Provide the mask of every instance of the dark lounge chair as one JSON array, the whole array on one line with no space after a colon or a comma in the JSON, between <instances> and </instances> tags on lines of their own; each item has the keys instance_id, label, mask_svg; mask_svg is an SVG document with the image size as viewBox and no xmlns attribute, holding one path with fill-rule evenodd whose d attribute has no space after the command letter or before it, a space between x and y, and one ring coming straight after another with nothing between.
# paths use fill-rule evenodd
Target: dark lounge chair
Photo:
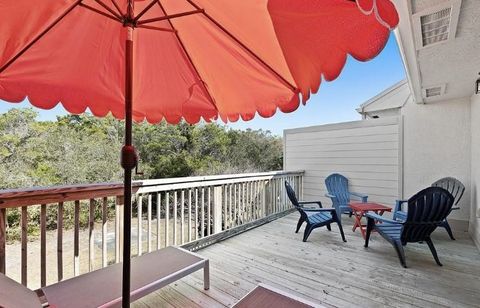
<instances>
[{"instance_id":1,"label":"dark lounge chair","mask_svg":"<svg viewBox=\"0 0 480 308\"><path fill-rule=\"evenodd\" d=\"M367 202L368 196L360 193L350 192L349 190L348 179L344 176L338 173L334 173L325 178L325 183L328 193L324 196L331 198L333 207L337 209L337 215L344 214L353 214L349 205L352 196L360 200L364 203Z\"/></svg>"},{"instance_id":2,"label":"dark lounge chair","mask_svg":"<svg viewBox=\"0 0 480 308\"><path fill-rule=\"evenodd\" d=\"M445 177L435 182L430 186L435 187L440 187L446 189L454 198L454 204L451 210L457 210L461 208L457 205L461 199L463 195L465 190L465 186L458 180L452 177ZM402 211L402 204L407 201L403 200L397 200L396 204L393 219L398 220L405 221L407 216L407 212ZM452 240L455 240L453 233L449 224L446 217L438 226L445 228L448 234Z\"/></svg>"},{"instance_id":3,"label":"dark lounge chair","mask_svg":"<svg viewBox=\"0 0 480 308\"><path fill-rule=\"evenodd\" d=\"M408 209L406 220L403 222L395 220L391 220L374 213L367 213L367 230L365 242L365 247L368 247L371 231L376 230L385 239L393 245L397 253L403 267L407 267L403 246L410 242L426 242L437 264L442 267L430 236L431 234L446 217L451 210L454 200L453 196L445 189L438 187L429 187L419 192L413 196L407 201ZM382 222L376 225L375 221Z\"/></svg>"},{"instance_id":4,"label":"dark lounge chair","mask_svg":"<svg viewBox=\"0 0 480 308\"><path fill-rule=\"evenodd\" d=\"M122 263L116 264L59 282L33 291L7 277L0 273L0 307L37 307L48 306L57 308L104 307L120 307L122 298L121 286L122 272ZM134 301L181 278L201 269L204 273L204 289L208 290L210 285L209 274L209 260L205 258L181 248L170 246L132 259L131 276L131 300Z\"/></svg>"},{"instance_id":5,"label":"dark lounge chair","mask_svg":"<svg viewBox=\"0 0 480 308\"><path fill-rule=\"evenodd\" d=\"M285 185L288 196L293 205L298 211L300 213L300 217L295 231L297 234L301 226L305 221L307 225L305 229L303 238L303 242L306 242L313 229L321 227L326 226L329 231L331 231L330 223L337 223L343 240L345 243L346 241L341 223L334 208L322 208L322 205L320 201L298 201L293 189L287 181L285 181ZM307 204L317 204L320 208L305 208L302 206Z\"/></svg>"}]
</instances>

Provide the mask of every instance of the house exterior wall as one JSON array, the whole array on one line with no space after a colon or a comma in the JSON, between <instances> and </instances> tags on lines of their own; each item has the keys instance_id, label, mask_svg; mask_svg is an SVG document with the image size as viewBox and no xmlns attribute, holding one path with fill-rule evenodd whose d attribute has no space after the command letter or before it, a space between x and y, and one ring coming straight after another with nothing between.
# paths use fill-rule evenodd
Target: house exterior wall
<instances>
[{"instance_id":1,"label":"house exterior wall","mask_svg":"<svg viewBox=\"0 0 480 308\"><path fill-rule=\"evenodd\" d=\"M467 188L460 204L461 210L452 212L450 219L468 221L470 216L471 183L471 139L470 98L464 98L428 104L417 104L409 101L401 110L404 120L404 196L408 198L422 188L429 186L437 179L447 176L457 177Z\"/></svg>"},{"instance_id":2,"label":"house exterior wall","mask_svg":"<svg viewBox=\"0 0 480 308\"><path fill-rule=\"evenodd\" d=\"M330 207L331 202L326 196L325 178L332 173L337 172L343 174L349 178L351 191L367 194L370 200L393 206L401 190L401 120L397 117L389 118L341 123L294 129L284 130L284 170L305 170L303 186L303 192L305 200L320 200Z\"/></svg>"},{"instance_id":3,"label":"house exterior wall","mask_svg":"<svg viewBox=\"0 0 480 308\"><path fill-rule=\"evenodd\" d=\"M480 207L480 164L480 151L480 101L480 97L455 99L427 104L418 104L409 100L401 110L401 117L391 117L289 130L285 131L285 160L284 165L286 170L305 170L304 194L306 199L322 199L325 192L324 180L327 175L333 172L341 172L351 179L355 191L371 194L372 200L389 204L396 198L408 198L423 188L429 186L438 179L447 176L454 176L464 183L466 190L460 204L460 210L452 212L450 220L460 222L452 227L458 231L467 230L469 222L472 223L471 233L476 232L477 242L480 237ZM400 124L378 129L379 123L389 123L395 121ZM383 169L388 175L376 172ZM367 134L365 129L370 126L371 131ZM366 137L369 133L376 137ZM393 133L396 126L399 132ZM365 177L371 177L367 183ZM336 143L347 143L341 146ZM398 158L398 163L392 163ZM378 151L364 151L378 149Z\"/></svg>"},{"instance_id":4,"label":"house exterior wall","mask_svg":"<svg viewBox=\"0 0 480 308\"><path fill-rule=\"evenodd\" d=\"M476 95L473 95L471 99L471 201L472 203L470 219L469 232L476 243L478 248L480 249L480 94Z\"/></svg>"}]
</instances>

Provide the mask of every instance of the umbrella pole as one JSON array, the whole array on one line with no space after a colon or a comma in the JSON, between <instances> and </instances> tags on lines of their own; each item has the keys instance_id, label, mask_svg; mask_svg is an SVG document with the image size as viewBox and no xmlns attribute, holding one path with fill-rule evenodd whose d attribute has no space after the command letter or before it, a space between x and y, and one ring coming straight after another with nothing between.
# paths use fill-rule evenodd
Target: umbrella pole
<instances>
[{"instance_id":1,"label":"umbrella pole","mask_svg":"<svg viewBox=\"0 0 480 308\"><path fill-rule=\"evenodd\" d=\"M132 171L136 164L136 155L135 150L132 144L132 97L133 53L133 28L129 25L127 28L128 33L126 43L126 54L125 97L125 143L122 149L121 156L121 163L124 170L124 231L123 260L122 283L122 307L129 307L130 303L130 274L131 240L131 209L132 187Z\"/></svg>"}]
</instances>

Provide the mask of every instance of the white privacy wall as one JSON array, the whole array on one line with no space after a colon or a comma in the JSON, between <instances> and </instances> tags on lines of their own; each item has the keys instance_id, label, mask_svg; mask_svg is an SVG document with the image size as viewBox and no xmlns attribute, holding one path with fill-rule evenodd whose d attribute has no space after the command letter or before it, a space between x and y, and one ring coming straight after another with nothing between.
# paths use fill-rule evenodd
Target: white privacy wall
<instances>
[{"instance_id":1,"label":"white privacy wall","mask_svg":"<svg viewBox=\"0 0 480 308\"><path fill-rule=\"evenodd\" d=\"M305 200L320 200L327 206L331 206L331 201L324 197L326 190L324 182L326 177L331 173L338 172L349 178L351 191L368 194L369 200L379 202L393 207L395 199L402 198L401 167L402 161L401 152L402 126L400 117L389 118L333 124L286 130L284 132L284 170L305 170L303 191Z\"/></svg>"},{"instance_id":2,"label":"white privacy wall","mask_svg":"<svg viewBox=\"0 0 480 308\"><path fill-rule=\"evenodd\" d=\"M471 203L472 201L470 220L469 231L480 250L480 94L476 95L472 96L471 101Z\"/></svg>"}]
</instances>

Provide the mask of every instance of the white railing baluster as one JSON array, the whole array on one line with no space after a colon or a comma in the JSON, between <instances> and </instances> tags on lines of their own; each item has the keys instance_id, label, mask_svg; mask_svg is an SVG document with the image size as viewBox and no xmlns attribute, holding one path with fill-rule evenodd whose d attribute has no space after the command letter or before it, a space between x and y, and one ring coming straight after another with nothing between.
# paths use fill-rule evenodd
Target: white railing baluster
<instances>
[{"instance_id":1,"label":"white railing baluster","mask_svg":"<svg viewBox=\"0 0 480 308\"><path fill-rule=\"evenodd\" d=\"M46 204L42 204L41 206L40 221L40 254L41 258L40 259L41 287L47 286L46 285L46 213L47 207L46 209Z\"/></svg>"},{"instance_id":2,"label":"white railing baluster","mask_svg":"<svg viewBox=\"0 0 480 308\"><path fill-rule=\"evenodd\" d=\"M241 224L243 224L244 223L246 219L245 218L246 210L245 212L246 206L246 183L244 182L240 185L242 186L241 191L242 189L241 197L242 201L241 206L241 215L242 219L240 223Z\"/></svg>"},{"instance_id":3,"label":"white railing baluster","mask_svg":"<svg viewBox=\"0 0 480 308\"><path fill-rule=\"evenodd\" d=\"M229 229L230 228L232 227L232 188L233 184L227 184L228 190L228 219L227 223Z\"/></svg>"},{"instance_id":4,"label":"white railing baluster","mask_svg":"<svg viewBox=\"0 0 480 308\"><path fill-rule=\"evenodd\" d=\"M235 227L237 226L238 212L238 186L237 184L233 184L233 213L233 226Z\"/></svg>"},{"instance_id":5,"label":"white railing baluster","mask_svg":"<svg viewBox=\"0 0 480 308\"><path fill-rule=\"evenodd\" d=\"M207 198L208 196L207 205L207 235L208 237L211 233L211 209L212 211L211 202L211 188L212 187L208 186L208 193Z\"/></svg>"},{"instance_id":6,"label":"white railing baluster","mask_svg":"<svg viewBox=\"0 0 480 308\"><path fill-rule=\"evenodd\" d=\"M256 218L256 206L257 208L256 202L257 204L256 191L257 187L256 186L256 181L252 181L251 185L252 187L252 194L251 192L252 197L251 214L251 221L255 220Z\"/></svg>"},{"instance_id":7,"label":"white railing baluster","mask_svg":"<svg viewBox=\"0 0 480 308\"><path fill-rule=\"evenodd\" d=\"M116 214L115 221L115 262L121 262L122 258L123 236L123 198L118 196L115 200L115 210Z\"/></svg>"},{"instance_id":8,"label":"white railing baluster","mask_svg":"<svg viewBox=\"0 0 480 308\"><path fill-rule=\"evenodd\" d=\"M199 231L198 228L198 194L198 188L195 188L195 240L198 240L199 237L198 236Z\"/></svg>"},{"instance_id":9,"label":"white railing baluster","mask_svg":"<svg viewBox=\"0 0 480 308\"><path fill-rule=\"evenodd\" d=\"M115 261L116 263L120 262L120 237L119 239L120 228L119 230L120 225L119 221L120 217L120 207L118 203L118 199L116 197L115 204L115 230L114 234L115 236Z\"/></svg>"},{"instance_id":10,"label":"white railing baluster","mask_svg":"<svg viewBox=\"0 0 480 308\"><path fill-rule=\"evenodd\" d=\"M95 208L95 201L94 199L90 199L89 208L89 271L93 271L95 267L94 265L95 261L94 240L94 224L95 212L94 214Z\"/></svg>"},{"instance_id":11,"label":"white railing baluster","mask_svg":"<svg viewBox=\"0 0 480 308\"><path fill-rule=\"evenodd\" d=\"M157 195L157 201L156 205L157 213L157 249L160 249L161 247L161 192L158 192Z\"/></svg>"},{"instance_id":12,"label":"white railing baluster","mask_svg":"<svg viewBox=\"0 0 480 308\"><path fill-rule=\"evenodd\" d=\"M191 231L192 225L191 227L192 213L192 207L191 209L192 203L192 189L189 189L188 192L188 221L187 225L188 229L188 242L192 241L192 236Z\"/></svg>"},{"instance_id":13,"label":"white railing baluster","mask_svg":"<svg viewBox=\"0 0 480 308\"><path fill-rule=\"evenodd\" d=\"M147 251L150 252L152 251L152 198L151 194L148 194L147 201Z\"/></svg>"},{"instance_id":14,"label":"white railing baluster","mask_svg":"<svg viewBox=\"0 0 480 308\"><path fill-rule=\"evenodd\" d=\"M169 215L170 209L169 202L170 204L169 197L169 192L167 192L165 198L165 247L169 246L169 228L170 230Z\"/></svg>"},{"instance_id":15,"label":"white railing baluster","mask_svg":"<svg viewBox=\"0 0 480 308\"><path fill-rule=\"evenodd\" d=\"M137 201L137 253L140 257L143 253L143 228L142 224L143 224L142 220L143 212L142 214L143 200L143 196L139 194Z\"/></svg>"},{"instance_id":16,"label":"white railing baluster","mask_svg":"<svg viewBox=\"0 0 480 308\"><path fill-rule=\"evenodd\" d=\"M223 227L226 231L227 228L228 216L228 185L222 185L222 207L223 223Z\"/></svg>"},{"instance_id":17,"label":"white railing baluster","mask_svg":"<svg viewBox=\"0 0 480 308\"><path fill-rule=\"evenodd\" d=\"M202 187L201 194L201 231L200 238L203 238L205 234L205 191L204 187Z\"/></svg>"},{"instance_id":18,"label":"white railing baluster","mask_svg":"<svg viewBox=\"0 0 480 308\"><path fill-rule=\"evenodd\" d=\"M180 226L180 244L183 244L184 242L184 214L185 196L185 192L183 189L181 192L181 200L180 209L181 213L180 217L181 221Z\"/></svg>"},{"instance_id":19,"label":"white railing baluster","mask_svg":"<svg viewBox=\"0 0 480 308\"><path fill-rule=\"evenodd\" d=\"M80 274L79 251L79 233L80 225L79 221L80 217L80 202L79 200L75 200L74 205L74 276L78 276Z\"/></svg>"},{"instance_id":20,"label":"white railing baluster","mask_svg":"<svg viewBox=\"0 0 480 308\"><path fill-rule=\"evenodd\" d=\"M251 214L252 212L251 219L252 221L256 219L257 217L256 213L257 203L257 195L256 191L257 187L256 185L256 181L252 181L252 207Z\"/></svg>"},{"instance_id":21,"label":"white railing baluster","mask_svg":"<svg viewBox=\"0 0 480 308\"><path fill-rule=\"evenodd\" d=\"M177 245L177 209L178 211L177 204L177 191L174 191L174 198L173 205L174 203L173 210L173 245Z\"/></svg>"},{"instance_id":22,"label":"white railing baluster","mask_svg":"<svg viewBox=\"0 0 480 308\"><path fill-rule=\"evenodd\" d=\"M222 190L222 186L216 186L214 187L213 188L213 194L212 219L212 227L213 235L222 231L222 196L223 192Z\"/></svg>"},{"instance_id":23,"label":"white railing baluster","mask_svg":"<svg viewBox=\"0 0 480 308\"><path fill-rule=\"evenodd\" d=\"M276 213L277 198L276 197L276 184L275 179L272 179L271 183L272 197L272 214L275 213Z\"/></svg>"},{"instance_id":24,"label":"white railing baluster","mask_svg":"<svg viewBox=\"0 0 480 308\"><path fill-rule=\"evenodd\" d=\"M104 196L102 204L102 267L106 267L108 264L107 238L107 234L108 230L107 231L108 224L107 226L108 218L108 198Z\"/></svg>"},{"instance_id":25,"label":"white railing baluster","mask_svg":"<svg viewBox=\"0 0 480 308\"><path fill-rule=\"evenodd\" d=\"M251 190L252 192L251 186L252 182L251 181L247 181L249 182L246 182L246 222L249 222L251 218L252 201L252 197Z\"/></svg>"}]
</instances>

